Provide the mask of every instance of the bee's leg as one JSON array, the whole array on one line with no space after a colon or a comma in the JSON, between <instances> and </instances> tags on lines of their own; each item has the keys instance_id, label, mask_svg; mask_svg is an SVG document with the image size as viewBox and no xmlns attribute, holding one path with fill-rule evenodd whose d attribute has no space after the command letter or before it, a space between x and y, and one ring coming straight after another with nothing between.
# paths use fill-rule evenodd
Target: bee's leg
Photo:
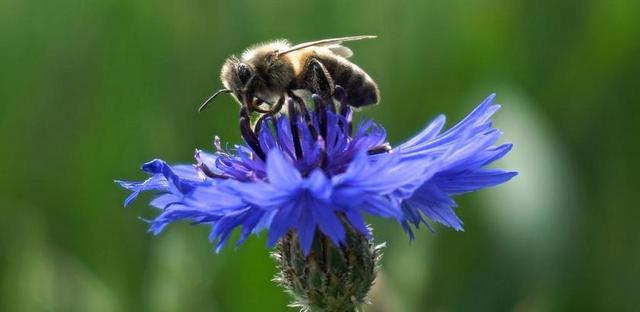
<instances>
[{"instance_id":1,"label":"bee's leg","mask_svg":"<svg viewBox=\"0 0 640 312\"><path fill-rule=\"evenodd\" d=\"M271 113L271 110L267 110L260 107L261 104L264 103L263 101L259 99L254 99L256 100L251 101L250 110L250 112L256 111L257 112L265 114Z\"/></svg>"},{"instance_id":2,"label":"bee's leg","mask_svg":"<svg viewBox=\"0 0 640 312\"><path fill-rule=\"evenodd\" d=\"M311 92L319 95L326 98L330 97L334 94L335 88L335 84L333 79L329 73L326 68L319 60L315 58L311 58L306 67L304 77L304 81L307 87Z\"/></svg>"},{"instance_id":3,"label":"bee's leg","mask_svg":"<svg viewBox=\"0 0 640 312\"><path fill-rule=\"evenodd\" d=\"M244 140L258 157L265 161L266 155L262 149L259 143L258 137L251 127L250 116L249 109L242 108L240 114L240 128L242 136Z\"/></svg>"},{"instance_id":4,"label":"bee's leg","mask_svg":"<svg viewBox=\"0 0 640 312\"><path fill-rule=\"evenodd\" d=\"M305 103L303 99L296 95L291 91L288 91L288 97L292 99L297 105L297 107L302 114L305 119L310 120L311 118L307 109L305 105Z\"/></svg>"},{"instance_id":5,"label":"bee's leg","mask_svg":"<svg viewBox=\"0 0 640 312\"><path fill-rule=\"evenodd\" d=\"M308 109L307 108L303 99L297 96L291 91L289 91L288 94L289 97L292 101L292 103L295 103L295 108L302 116L304 118L307 125L313 137L317 137L318 135L317 131L313 125L311 116Z\"/></svg>"},{"instance_id":6,"label":"bee's leg","mask_svg":"<svg viewBox=\"0 0 640 312\"><path fill-rule=\"evenodd\" d=\"M279 100L277 101L275 105L271 107L269 114L273 115L279 112L283 107L285 100L285 96L281 96Z\"/></svg>"}]
</instances>

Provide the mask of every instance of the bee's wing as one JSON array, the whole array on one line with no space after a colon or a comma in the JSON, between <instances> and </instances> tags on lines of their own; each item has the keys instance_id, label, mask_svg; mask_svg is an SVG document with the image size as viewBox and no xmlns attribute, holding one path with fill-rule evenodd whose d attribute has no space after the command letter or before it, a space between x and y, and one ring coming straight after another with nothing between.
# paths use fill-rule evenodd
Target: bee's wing
<instances>
[{"instance_id":1,"label":"bee's wing","mask_svg":"<svg viewBox=\"0 0 640 312\"><path fill-rule=\"evenodd\" d=\"M370 35L362 35L360 36L356 36L344 37L338 38L326 39L299 44L289 48L283 51L279 51L278 54L281 55L298 50L314 46L319 46L330 47L330 49L335 47L339 47L343 49L335 48L342 53L334 52L339 55L343 55L340 53L351 56L353 54L350 49L341 46L342 42L351 41L366 39L376 38L378 36ZM346 49L347 51L343 50Z\"/></svg>"},{"instance_id":2,"label":"bee's wing","mask_svg":"<svg viewBox=\"0 0 640 312\"><path fill-rule=\"evenodd\" d=\"M349 58L353 55L353 51L347 47L337 44L333 45L327 46L328 49L335 54L341 56L345 58Z\"/></svg>"}]
</instances>

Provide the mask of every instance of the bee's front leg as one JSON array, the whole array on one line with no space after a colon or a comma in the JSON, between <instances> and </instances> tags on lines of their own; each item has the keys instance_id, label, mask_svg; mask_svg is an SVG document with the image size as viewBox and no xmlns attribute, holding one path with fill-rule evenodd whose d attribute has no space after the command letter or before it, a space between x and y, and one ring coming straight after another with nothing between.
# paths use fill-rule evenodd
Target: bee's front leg
<instances>
[{"instance_id":1,"label":"bee's front leg","mask_svg":"<svg viewBox=\"0 0 640 312\"><path fill-rule=\"evenodd\" d=\"M281 96L274 106L271 107L270 112L269 114L273 115L279 112L280 112L283 107L285 100L285 95Z\"/></svg>"},{"instance_id":2,"label":"bee's front leg","mask_svg":"<svg viewBox=\"0 0 640 312\"><path fill-rule=\"evenodd\" d=\"M335 84L333 79L329 73L326 68L319 60L315 58L311 58L307 65L305 69L303 78L304 80L305 88L314 93L319 95L323 97L329 97L333 95L335 90Z\"/></svg>"},{"instance_id":3,"label":"bee's front leg","mask_svg":"<svg viewBox=\"0 0 640 312\"><path fill-rule=\"evenodd\" d=\"M261 100L256 98L249 103L251 103L248 107L250 112L266 113L270 113L273 111L261 108L260 105L265 102Z\"/></svg>"}]
</instances>

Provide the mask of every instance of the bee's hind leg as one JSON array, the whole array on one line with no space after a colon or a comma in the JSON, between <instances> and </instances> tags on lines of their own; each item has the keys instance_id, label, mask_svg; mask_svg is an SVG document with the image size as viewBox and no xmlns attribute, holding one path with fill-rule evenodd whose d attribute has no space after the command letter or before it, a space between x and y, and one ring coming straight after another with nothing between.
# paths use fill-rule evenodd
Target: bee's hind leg
<instances>
[{"instance_id":1,"label":"bee's hind leg","mask_svg":"<svg viewBox=\"0 0 640 312\"><path fill-rule=\"evenodd\" d=\"M304 77L304 81L308 90L323 97L327 98L333 96L335 89L335 83L333 79L329 73L326 68L319 60L315 58L311 58L307 64Z\"/></svg>"}]
</instances>

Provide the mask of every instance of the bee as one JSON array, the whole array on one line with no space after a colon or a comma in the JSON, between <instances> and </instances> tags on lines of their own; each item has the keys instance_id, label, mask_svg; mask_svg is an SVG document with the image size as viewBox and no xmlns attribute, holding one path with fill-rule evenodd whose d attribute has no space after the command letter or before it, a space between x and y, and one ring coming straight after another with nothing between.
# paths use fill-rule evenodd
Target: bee
<instances>
[{"instance_id":1,"label":"bee","mask_svg":"<svg viewBox=\"0 0 640 312\"><path fill-rule=\"evenodd\" d=\"M281 110L286 96L295 97L294 91L304 90L325 97L333 96L337 84L346 90L346 104L356 107L360 107L377 104L380 97L377 85L365 71L347 59L354 54L350 49L342 45L343 42L374 38L377 36L364 35L320 40L293 45L284 40L280 40L254 46L246 50L239 58L232 56L225 61L220 76L224 89L219 90L204 101L197 111L201 111L217 96L224 93L232 94L239 104L249 112L255 112L273 114Z\"/></svg>"}]
</instances>

